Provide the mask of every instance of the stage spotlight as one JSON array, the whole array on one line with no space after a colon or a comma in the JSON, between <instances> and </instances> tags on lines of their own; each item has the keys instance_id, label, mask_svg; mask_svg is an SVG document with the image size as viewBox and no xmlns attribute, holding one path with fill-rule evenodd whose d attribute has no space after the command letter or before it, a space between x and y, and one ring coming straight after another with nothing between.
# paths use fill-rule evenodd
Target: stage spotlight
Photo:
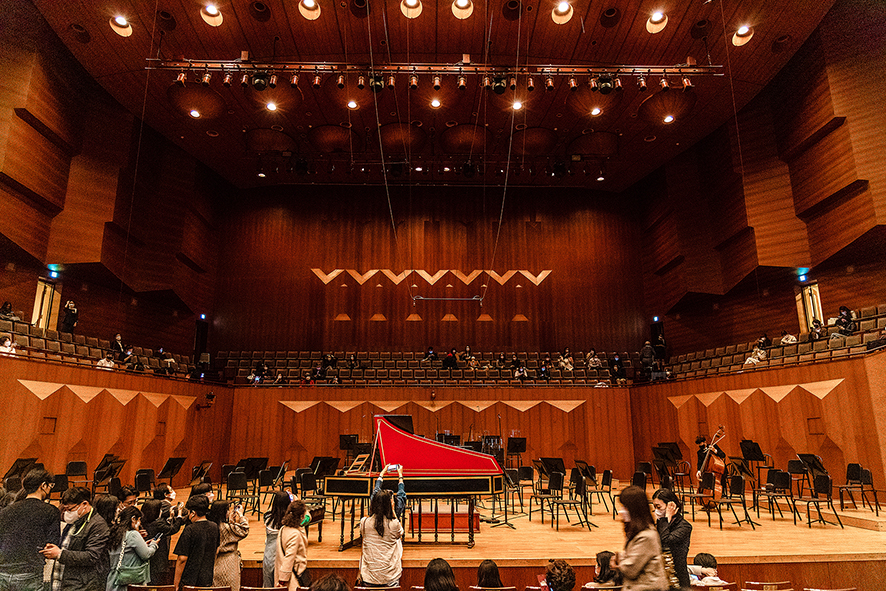
<instances>
[{"instance_id":1,"label":"stage spotlight","mask_svg":"<svg viewBox=\"0 0 886 591\"><path fill-rule=\"evenodd\" d=\"M599 89L599 85L598 78L591 78L589 82L590 90L596 93Z\"/></svg>"},{"instance_id":2,"label":"stage spotlight","mask_svg":"<svg viewBox=\"0 0 886 591\"><path fill-rule=\"evenodd\" d=\"M177 76L175 82L175 84L181 87L184 87L187 79L187 76L185 72L180 72Z\"/></svg>"},{"instance_id":3,"label":"stage spotlight","mask_svg":"<svg viewBox=\"0 0 886 591\"><path fill-rule=\"evenodd\" d=\"M460 20L464 20L472 15L474 7L471 0L454 0L451 7L454 16Z\"/></svg>"},{"instance_id":4,"label":"stage spotlight","mask_svg":"<svg viewBox=\"0 0 886 591\"><path fill-rule=\"evenodd\" d=\"M498 76L493 80L492 87L493 92L500 95L504 93L506 89L506 81L504 77Z\"/></svg>"},{"instance_id":5,"label":"stage spotlight","mask_svg":"<svg viewBox=\"0 0 886 591\"><path fill-rule=\"evenodd\" d=\"M641 92L646 92L648 89L646 78L646 77L641 75L638 79L638 90Z\"/></svg>"},{"instance_id":6,"label":"stage spotlight","mask_svg":"<svg viewBox=\"0 0 886 591\"><path fill-rule=\"evenodd\" d=\"M223 86L228 87L232 85L233 78L233 74L231 73L225 73L223 79Z\"/></svg>"},{"instance_id":7,"label":"stage spotlight","mask_svg":"<svg viewBox=\"0 0 886 591\"><path fill-rule=\"evenodd\" d=\"M553 91L554 89L554 81L552 77L548 76L545 81L545 90L548 91Z\"/></svg>"},{"instance_id":8,"label":"stage spotlight","mask_svg":"<svg viewBox=\"0 0 886 591\"><path fill-rule=\"evenodd\" d=\"M509 81L509 89L511 90L515 90L516 88L517 80L516 82L516 77L511 77Z\"/></svg>"},{"instance_id":9,"label":"stage spotlight","mask_svg":"<svg viewBox=\"0 0 886 591\"><path fill-rule=\"evenodd\" d=\"M365 89L365 76L361 75L359 76L358 77L357 88L361 90Z\"/></svg>"},{"instance_id":10,"label":"stage spotlight","mask_svg":"<svg viewBox=\"0 0 886 591\"><path fill-rule=\"evenodd\" d=\"M388 76L387 83L387 87L392 90L395 86L395 76L392 74Z\"/></svg>"},{"instance_id":11,"label":"stage spotlight","mask_svg":"<svg viewBox=\"0 0 886 591\"><path fill-rule=\"evenodd\" d=\"M417 18L422 12L423 7L420 0L401 0L400 7L401 11L404 16L411 19Z\"/></svg>"},{"instance_id":12,"label":"stage spotlight","mask_svg":"<svg viewBox=\"0 0 886 591\"><path fill-rule=\"evenodd\" d=\"M466 88L466 77L463 75L459 75L457 79L457 86L458 90L465 90Z\"/></svg>"},{"instance_id":13,"label":"stage spotlight","mask_svg":"<svg viewBox=\"0 0 886 591\"><path fill-rule=\"evenodd\" d=\"M685 91L690 90L694 88L694 85L691 80L688 76L683 76L682 79L683 90Z\"/></svg>"},{"instance_id":14,"label":"stage spotlight","mask_svg":"<svg viewBox=\"0 0 886 591\"><path fill-rule=\"evenodd\" d=\"M201 80L201 85L205 87L209 86L211 82L212 74L211 72L205 72L202 77Z\"/></svg>"},{"instance_id":15,"label":"stage spotlight","mask_svg":"<svg viewBox=\"0 0 886 591\"><path fill-rule=\"evenodd\" d=\"M416 90L418 87L418 79L417 75L413 74L409 76L409 86L410 90Z\"/></svg>"},{"instance_id":16,"label":"stage spotlight","mask_svg":"<svg viewBox=\"0 0 886 591\"><path fill-rule=\"evenodd\" d=\"M381 92L384 87L384 81L382 75L370 75L369 80L369 87L372 92L377 93Z\"/></svg>"},{"instance_id":17,"label":"stage spotlight","mask_svg":"<svg viewBox=\"0 0 886 591\"><path fill-rule=\"evenodd\" d=\"M277 74L273 74L269 77L268 82L268 87L272 89L276 88L278 80Z\"/></svg>"},{"instance_id":18,"label":"stage spotlight","mask_svg":"<svg viewBox=\"0 0 886 591\"><path fill-rule=\"evenodd\" d=\"M534 81L532 77L529 77L527 81L527 91L532 92L535 88Z\"/></svg>"},{"instance_id":19,"label":"stage spotlight","mask_svg":"<svg viewBox=\"0 0 886 591\"><path fill-rule=\"evenodd\" d=\"M319 89L321 86L322 79L320 75L319 74L315 74L312 81L312 85L314 89Z\"/></svg>"},{"instance_id":20,"label":"stage spotlight","mask_svg":"<svg viewBox=\"0 0 886 591\"><path fill-rule=\"evenodd\" d=\"M615 91L617 92L621 92L623 90L623 86L620 78L615 78L613 82Z\"/></svg>"},{"instance_id":21,"label":"stage spotlight","mask_svg":"<svg viewBox=\"0 0 886 591\"><path fill-rule=\"evenodd\" d=\"M437 75L433 77L433 86L434 90L440 90L441 86L441 76Z\"/></svg>"},{"instance_id":22,"label":"stage spotlight","mask_svg":"<svg viewBox=\"0 0 886 591\"><path fill-rule=\"evenodd\" d=\"M668 91L670 88L669 82L667 80L665 76L663 76L660 81L661 92L662 91Z\"/></svg>"},{"instance_id":23,"label":"stage spotlight","mask_svg":"<svg viewBox=\"0 0 886 591\"><path fill-rule=\"evenodd\" d=\"M598 87L599 92L604 95L611 93L614 88L614 84L612 78L606 75L599 77L597 81Z\"/></svg>"},{"instance_id":24,"label":"stage spotlight","mask_svg":"<svg viewBox=\"0 0 886 591\"><path fill-rule=\"evenodd\" d=\"M344 75L338 75L337 79L336 84L339 89L343 89L345 85L345 80Z\"/></svg>"},{"instance_id":25,"label":"stage spotlight","mask_svg":"<svg viewBox=\"0 0 886 591\"><path fill-rule=\"evenodd\" d=\"M295 89L298 85L299 78L299 74L298 73L294 73L290 78L290 86Z\"/></svg>"},{"instance_id":26,"label":"stage spotlight","mask_svg":"<svg viewBox=\"0 0 886 591\"><path fill-rule=\"evenodd\" d=\"M483 77L483 87L488 90L491 88L492 84L490 76L487 75Z\"/></svg>"},{"instance_id":27,"label":"stage spotlight","mask_svg":"<svg viewBox=\"0 0 886 591\"><path fill-rule=\"evenodd\" d=\"M568 83L570 91L575 91L578 89L578 85L577 81L575 77L571 76L568 80Z\"/></svg>"},{"instance_id":28,"label":"stage spotlight","mask_svg":"<svg viewBox=\"0 0 886 591\"><path fill-rule=\"evenodd\" d=\"M252 80L252 84L254 89L258 91L264 91L268 86L268 81L269 77L266 72L258 72L253 75Z\"/></svg>"}]
</instances>

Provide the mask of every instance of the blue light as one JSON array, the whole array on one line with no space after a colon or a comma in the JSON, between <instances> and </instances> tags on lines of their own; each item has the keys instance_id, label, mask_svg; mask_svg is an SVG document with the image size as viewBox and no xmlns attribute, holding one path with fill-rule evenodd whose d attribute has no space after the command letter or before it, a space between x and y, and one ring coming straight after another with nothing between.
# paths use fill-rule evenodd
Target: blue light
<instances>
[{"instance_id":1,"label":"blue light","mask_svg":"<svg viewBox=\"0 0 886 591\"><path fill-rule=\"evenodd\" d=\"M659 321L659 317L658 316L654 316L653 319L654 322L658 322Z\"/></svg>"},{"instance_id":2,"label":"blue light","mask_svg":"<svg viewBox=\"0 0 886 591\"><path fill-rule=\"evenodd\" d=\"M58 273L54 271L50 271L49 276L54 279L58 277Z\"/></svg>"},{"instance_id":3,"label":"blue light","mask_svg":"<svg viewBox=\"0 0 886 591\"><path fill-rule=\"evenodd\" d=\"M805 282L807 280L807 276L805 274L801 274L799 277L799 281L801 282Z\"/></svg>"},{"instance_id":4,"label":"blue light","mask_svg":"<svg viewBox=\"0 0 886 591\"><path fill-rule=\"evenodd\" d=\"M206 314L201 314L200 316L201 320L205 320L206 318Z\"/></svg>"}]
</instances>

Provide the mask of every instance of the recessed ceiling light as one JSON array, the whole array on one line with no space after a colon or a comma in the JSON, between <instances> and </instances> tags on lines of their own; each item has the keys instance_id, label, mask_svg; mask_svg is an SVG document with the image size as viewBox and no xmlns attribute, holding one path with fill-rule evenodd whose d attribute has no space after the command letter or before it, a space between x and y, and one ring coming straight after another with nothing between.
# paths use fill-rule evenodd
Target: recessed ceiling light
<instances>
[{"instance_id":1,"label":"recessed ceiling light","mask_svg":"<svg viewBox=\"0 0 886 591\"><path fill-rule=\"evenodd\" d=\"M454 16L459 19L466 19L472 15L474 7L471 0L454 0L451 7Z\"/></svg>"},{"instance_id":2,"label":"recessed ceiling light","mask_svg":"<svg viewBox=\"0 0 886 591\"><path fill-rule=\"evenodd\" d=\"M570 21L574 13L573 8L570 3L564 0L560 0L552 10L551 16L553 21L557 24L560 25L564 24Z\"/></svg>"},{"instance_id":3,"label":"recessed ceiling light","mask_svg":"<svg viewBox=\"0 0 886 591\"><path fill-rule=\"evenodd\" d=\"M270 111L275 111L277 110L277 106L275 103L271 102L269 102L268 104L267 102L266 108Z\"/></svg>"},{"instance_id":4,"label":"recessed ceiling light","mask_svg":"<svg viewBox=\"0 0 886 591\"><path fill-rule=\"evenodd\" d=\"M357 101L352 100L347 103L347 107L352 110L357 108L358 106L356 102Z\"/></svg>"},{"instance_id":5,"label":"recessed ceiling light","mask_svg":"<svg viewBox=\"0 0 886 591\"><path fill-rule=\"evenodd\" d=\"M422 172L423 168L424 167L418 166L416 168L415 166L415 171L420 172Z\"/></svg>"},{"instance_id":6,"label":"recessed ceiling light","mask_svg":"<svg viewBox=\"0 0 886 591\"><path fill-rule=\"evenodd\" d=\"M733 45L738 46L742 46L749 42L753 36L754 32L753 28L747 25L742 25L736 32L732 37L732 41Z\"/></svg>"},{"instance_id":7,"label":"recessed ceiling light","mask_svg":"<svg viewBox=\"0 0 886 591\"><path fill-rule=\"evenodd\" d=\"M666 26L668 22L668 16L662 11L655 11L649 18L646 24L646 28L648 32L653 34L661 32Z\"/></svg>"},{"instance_id":8,"label":"recessed ceiling light","mask_svg":"<svg viewBox=\"0 0 886 591\"><path fill-rule=\"evenodd\" d=\"M122 16L115 16L114 20L116 24L122 27L128 26L128 22L126 18Z\"/></svg>"},{"instance_id":9,"label":"recessed ceiling light","mask_svg":"<svg viewBox=\"0 0 886 591\"><path fill-rule=\"evenodd\" d=\"M663 120L664 123L671 123L674 121L674 117L671 115L666 115Z\"/></svg>"},{"instance_id":10,"label":"recessed ceiling light","mask_svg":"<svg viewBox=\"0 0 886 591\"><path fill-rule=\"evenodd\" d=\"M298 8L301 15L308 20L315 20L320 17L321 10L320 6L316 0L301 0L298 5Z\"/></svg>"},{"instance_id":11,"label":"recessed ceiling light","mask_svg":"<svg viewBox=\"0 0 886 591\"><path fill-rule=\"evenodd\" d=\"M200 12L202 20L211 26L216 27L220 26L223 22L223 16L215 4L208 4L201 8Z\"/></svg>"},{"instance_id":12,"label":"recessed ceiling light","mask_svg":"<svg viewBox=\"0 0 886 591\"><path fill-rule=\"evenodd\" d=\"M120 36L124 37L128 37L132 35L133 30L131 25L125 17L121 15L119 15L110 19L110 25L113 31Z\"/></svg>"},{"instance_id":13,"label":"recessed ceiling light","mask_svg":"<svg viewBox=\"0 0 886 591\"><path fill-rule=\"evenodd\" d=\"M520 110L523 106L522 102L520 101L515 101L513 104L513 109L516 110Z\"/></svg>"},{"instance_id":14,"label":"recessed ceiling light","mask_svg":"<svg viewBox=\"0 0 886 591\"><path fill-rule=\"evenodd\" d=\"M450 172L450 167L444 167L443 170L445 172Z\"/></svg>"},{"instance_id":15,"label":"recessed ceiling light","mask_svg":"<svg viewBox=\"0 0 886 591\"><path fill-rule=\"evenodd\" d=\"M439 108L441 105L441 103L439 99L435 98L430 103L433 108Z\"/></svg>"},{"instance_id":16,"label":"recessed ceiling light","mask_svg":"<svg viewBox=\"0 0 886 591\"><path fill-rule=\"evenodd\" d=\"M593 116L598 116L602 113L602 109L601 109L598 107L594 107L591 111L590 115L591 114Z\"/></svg>"},{"instance_id":17,"label":"recessed ceiling light","mask_svg":"<svg viewBox=\"0 0 886 591\"><path fill-rule=\"evenodd\" d=\"M190 110L189 115L193 118L200 118L201 114L200 113L197 109L194 109Z\"/></svg>"},{"instance_id":18,"label":"recessed ceiling light","mask_svg":"<svg viewBox=\"0 0 886 591\"><path fill-rule=\"evenodd\" d=\"M421 0L401 0L400 7L402 14L406 17L412 19L417 18L422 12L423 8Z\"/></svg>"}]
</instances>

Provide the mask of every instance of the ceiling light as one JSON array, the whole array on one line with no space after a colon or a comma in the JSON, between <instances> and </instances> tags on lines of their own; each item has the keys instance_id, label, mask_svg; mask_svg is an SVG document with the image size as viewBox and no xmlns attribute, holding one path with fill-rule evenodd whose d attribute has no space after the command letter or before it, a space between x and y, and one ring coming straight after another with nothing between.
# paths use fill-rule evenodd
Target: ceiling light
<instances>
[{"instance_id":1,"label":"ceiling light","mask_svg":"<svg viewBox=\"0 0 886 591\"><path fill-rule=\"evenodd\" d=\"M661 11L655 11L649 18L646 23L646 28L648 32L653 34L661 32L666 27L668 20L667 15Z\"/></svg>"},{"instance_id":2,"label":"ceiling light","mask_svg":"<svg viewBox=\"0 0 886 591\"><path fill-rule=\"evenodd\" d=\"M695 87L691 80L688 76L683 76L681 80L683 85L683 90L685 91L690 90Z\"/></svg>"},{"instance_id":3,"label":"ceiling light","mask_svg":"<svg viewBox=\"0 0 886 591\"><path fill-rule=\"evenodd\" d=\"M605 172L601 169L598 173L596 180L599 182L601 182L605 180Z\"/></svg>"},{"instance_id":4,"label":"ceiling light","mask_svg":"<svg viewBox=\"0 0 886 591\"><path fill-rule=\"evenodd\" d=\"M416 90L418 86L418 80L417 75L413 74L409 76L409 86L410 90Z\"/></svg>"},{"instance_id":5,"label":"ceiling light","mask_svg":"<svg viewBox=\"0 0 886 591\"><path fill-rule=\"evenodd\" d=\"M465 90L466 88L466 77L463 75L459 75L457 79L457 86L458 90Z\"/></svg>"},{"instance_id":6,"label":"ceiling light","mask_svg":"<svg viewBox=\"0 0 886 591\"><path fill-rule=\"evenodd\" d=\"M674 117L671 115L667 115L663 118L663 122L666 123L671 123L674 121Z\"/></svg>"},{"instance_id":7,"label":"ceiling light","mask_svg":"<svg viewBox=\"0 0 886 591\"><path fill-rule=\"evenodd\" d=\"M444 167L443 170L445 172L450 172L450 167L446 166L448 167Z\"/></svg>"},{"instance_id":8,"label":"ceiling light","mask_svg":"<svg viewBox=\"0 0 886 591\"><path fill-rule=\"evenodd\" d=\"M511 90L515 90L517 82L515 77L512 76L509 81L509 89Z\"/></svg>"},{"instance_id":9,"label":"ceiling light","mask_svg":"<svg viewBox=\"0 0 886 591\"><path fill-rule=\"evenodd\" d=\"M208 4L201 8L200 13L202 19L207 24L214 27L220 26L223 22L223 16L217 7L213 4Z\"/></svg>"},{"instance_id":10,"label":"ceiling light","mask_svg":"<svg viewBox=\"0 0 886 591\"><path fill-rule=\"evenodd\" d=\"M423 168L422 166L416 166L415 169L415 171L420 172L422 172Z\"/></svg>"},{"instance_id":11,"label":"ceiling light","mask_svg":"<svg viewBox=\"0 0 886 591\"><path fill-rule=\"evenodd\" d=\"M291 75L290 82L290 86L293 88L297 87L299 79L299 74L295 73Z\"/></svg>"},{"instance_id":12,"label":"ceiling light","mask_svg":"<svg viewBox=\"0 0 886 591\"><path fill-rule=\"evenodd\" d=\"M736 32L732 37L732 41L733 45L738 46L742 46L749 42L753 36L754 32L753 28L747 25L742 25Z\"/></svg>"},{"instance_id":13,"label":"ceiling light","mask_svg":"<svg viewBox=\"0 0 886 591\"><path fill-rule=\"evenodd\" d=\"M549 77L546 78L545 83L545 90L548 91L553 91L554 89L554 82L553 78L549 76Z\"/></svg>"},{"instance_id":14,"label":"ceiling light","mask_svg":"<svg viewBox=\"0 0 886 591\"><path fill-rule=\"evenodd\" d=\"M570 3L564 0L557 3L557 4L553 9L551 13L552 20L559 25L565 24L570 21L574 13L573 8Z\"/></svg>"},{"instance_id":15,"label":"ceiling light","mask_svg":"<svg viewBox=\"0 0 886 591\"><path fill-rule=\"evenodd\" d=\"M357 109L358 106L356 102L357 101L351 100L347 103L347 107L352 110Z\"/></svg>"},{"instance_id":16,"label":"ceiling light","mask_svg":"<svg viewBox=\"0 0 886 591\"><path fill-rule=\"evenodd\" d=\"M669 90L670 87L668 82L665 76L663 76L660 81L660 83L661 91L665 91Z\"/></svg>"},{"instance_id":17,"label":"ceiling light","mask_svg":"<svg viewBox=\"0 0 886 591\"><path fill-rule=\"evenodd\" d=\"M620 78L615 78L613 84L616 91L616 92L620 92L623 90L623 86Z\"/></svg>"},{"instance_id":18,"label":"ceiling light","mask_svg":"<svg viewBox=\"0 0 886 591\"><path fill-rule=\"evenodd\" d=\"M527 91L532 92L535 88L534 81L532 77L529 77L527 81Z\"/></svg>"},{"instance_id":19,"label":"ceiling light","mask_svg":"<svg viewBox=\"0 0 886 591\"><path fill-rule=\"evenodd\" d=\"M389 75L388 78L387 83L387 87L391 89L393 89L395 85L395 76L393 75Z\"/></svg>"},{"instance_id":20,"label":"ceiling light","mask_svg":"<svg viewBox=\"0 0 886 591\"><path fill-rule=\"evenodd\" d=\"M120 36L124 37L128 37L132 35L133 30L131 25L125 17L119 15L110 19L110 25L113 31Z\"/></svg>"},{"instance_id":21,"label":"ceiling light","mask_svg":"<svg viewBox=\"0 0 886 591\"><path fill-rule=\"evenodd\" d=\"M189 115L193 118L198 119L196 118L200 118L201 114L200 113L197 109L193 109L189 111Z\"/></svg>"},{"instance_id":22,"label":"ceiling light","mask_svg":"<svg viewBox=\"0 0 886 591\"><path fill-rule=\"evenodd\" d=\"M301 15L308 20L315 20L320 17L321 9L319 3L315 0L301 0L298 5L298 8Z\"/></svg>"},{"instance_id":23,"label":"ceiling light","mask_svg":"<svg viewBox=\"0 0 886 591\"><path fill-rule=\"evenodd\" d=\"M578 87L578 85L577 81L575 77L569 77L568 82L570 91L576 91Z\"/></svg>"},{"instance_id":24,"label":"ceiling light","mask_svg":"<svg viewBox=\"0 0 886 591\"><path fill-rule=\"evenodd\" d=\"M340 74L337 78L337 86L339 89L343 89L345 85L345 80L344 75Z\"/></svg>"},{"instance_id":25,"label":"ceiling light","mask_svg":"<svg viewBox=\"0 0 886 591\"><path fill-rule=\"evenodd\" d=\"M244 73L241 77L240 82L241 86L245 88L248 87L249 83L249 75Z\"/></svg>"},{"instance_id":26,"label":"ceiling light","mask_svg":"<svg viewBox=\"0 0 886 591\"><path fill-rule=\"evenodd\" d=\"M266 176L263 170L260 169L257 174L258 177L261 178L265 178Z\"/></svg>"},{"instance_id":27,"label":"ceiling light","mask_svg":"<svg viewBox=\"0 0 886 591\"><path fill-rule=\"evenodd\" d=\"M441 105L440 99L434 98L430 103L433 108L439 108Z\"/></svg>"},{"instance_id":28,"label":"ceiling light","mask_svg":"<svg viewBox=\"0 0 886 591\"><path fill-rule=\"evenodd\" d=\"M177 76L175 82L175 84L181 87L184 87L187 79L187 76L185 72L180 72Z\"/></svg>"},{"instance_id":29,"label":"ceiling light","mask_svg":"<svg viewBox=\"0 0 886 591\"><path fill-rule=\"evenodd\" d=\"M522 102L518 100L513 103L513 109L516 110L520 110L523 106Z\"/></svg>"},{"instance_id":30,"label":"ceiling light","mask_svg":"<svg viewBox=\"0 0 886 591\"><path fill-rule=\"evenodd\" d=\"M205 72L201 79L201 82L202 86L207 87L209 86L211 81L212 75L212 73L207 71L208 72Z\"/></svg>"},{"instance_id":31,"label":"ceiling light","mask_svg":"<svg viewBox=\"0 0 886 591\"><path fill-rule=\"evenodd\" d=\"M647 86L646 77L641 75L638 79L638 90L641 92L646 92L648 88Z\"/></svg>"},{"instance_id":32,"label":"ceiling light","mask_svg":"<svg viewBox=\"0 0 886 591\"><path fill-rule=\"evenodd\" d=\"M611 93L614 88L614 84L613 80L610 76L606 75L601 75L597 80L599 92L605 95Z\"/></svg>"},{"instance_id":33,"label":"ceiling light","mask_svg":"<svg viewBox=\"0 0 886 591\"><path fill-rule=\"evenodd\" d=\"M313 88L318 89L321 87L322 78L319 74L315 74L313 78L312 83Z\"/></svg>"},{"instance_id":34,"label":"ceiling light","mask_svg":"<svg viewBox=\"0 0 886 591\"><path fill-rule=\"evenodd\" d=\"M483 77L483 87L487 90L491 88L491 80L490 76L487 75Z\"/></svg>"},{"instance_id":35,"label":"ceiling light","mask_svg":"<svg viewBox=\"0 0 886 591\"><path fill-rule=\"evenodd\" d=\"M405 17L412 19L417 18L422 12L423 7L421 1L422 0L401 0L400 7L401 11Z\"/></svg>"},{"instance_id":36,"label":"ceiling light","mask_svg":"<svg viewBox=\"0 0 886 591\"><path fill-rule=\"evenodd\" d=\"M436 90L440 90L441 84L441 77L438 75L433 77L433 88Z\"/></svg>"},{"instance_id":37,"label":"ceiling light","mask_svg":"<svg viewBox=\"0 0 886 591\"><path fill-rule=\"evenodd\" d=\"M269 78L268 82L268 86L273 89L274 88L276 88L277 84L278 78L276 74L272 74Z\"/></svg>"},{"instance_id":38,"label":"ceiling light","mask_svg":"<svg viewBox=\"0 0 886 591\"><path fill-rule=\"evenodd\" d=\"M454 16L459 19L466 19L472 15L474 7L471 0L454 0L451 6L452 11Z\"/></svg>"},{"instance_id":39,"label":"ceiling light","mask_svg":"<svg viewBox=\"0 0 886 591\"><path fill-rule=\"evenodd\" d=\"M362 91L365 87L365 76L361 75L358 77L357 88Z\"/></svg>"},{"instance_id":40,"label":"ceiling light","mask_svg":"<svg viewBox=\"0 0 886 591\"><path fill-rule=\"evenodd\" d=\"M594 92L598 91L599 90L599 86L598 79L596 78L591 78L589 81L590 90Z\"/></svg>"},{"instance_id":41,"label":"ceiling light","mask_svg":"<svg viewBox=\"0 0 886 591\"><path fill-rule=\"evenodd\" d=\"M599 107L595 107L591 110L590 114L593 116L598 116L602 113L602 109L599 108Z\"/></svg>"},{"instance_id":42,"label":"ceiling light","mask_svg":"<svg viewBox=\"0 0 886 591\"><path fill-rule=\"evenodd\" d=\"M228 87L232 86L233 76L235 76L231 73L229 72L224 74L223 81L223 86Z\"/></svg>"},{"instance_id":43,"label":"ceiling light","mask_svg":"<svg viewBox=\"0 0 886 591\"><path fill-rule=\"evenodd\" d=\"M500 95L504 93L506 89L506 82L504 76L498 76L493 79L492 88L493 92Z\"/></svg>"},{"instance_id":44,"label":"ceiling light","mask_svg":"<svg viewBox=\"0 0 886 591\"><path fill-rule=\"evenodd\" d=\"M267 110L271 111L275 111L277 110L277 106L276 103L272 102L268 102L266 106Z\"/></svg>"}]
</instances>

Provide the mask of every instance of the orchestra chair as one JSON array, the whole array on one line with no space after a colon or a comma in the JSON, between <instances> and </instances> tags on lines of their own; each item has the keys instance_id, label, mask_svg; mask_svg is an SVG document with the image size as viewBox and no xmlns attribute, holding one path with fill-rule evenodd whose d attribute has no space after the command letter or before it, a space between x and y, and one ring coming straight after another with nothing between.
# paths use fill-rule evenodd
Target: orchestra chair
<instances>
[{"instance_id":1,"label":"orchestra chair","mask_svg":"<svg viewBox=\"0 0 886 591\"><path fill-rule=\"evenodd\" d=\"M147 498L151 498L152 493L155 483L155 475L153 469L141 469L136 471L135 480L135 489L139 496L141 496L143 492Z\"/></svg>"},{"instance_id":2,"label":"orchestra chair","mask_svg":"<svg viewBox=\"0 0 886 591\"><path fill-rule=\"evenodd\" d=\"M176 591L174 585L128 585L128 591Z\"/></svg>"},{"instance_id":3,"label":"orchestra chair","mask_svg":"<svg viewBox=\"0 0 886 591\"><path fill-rule=\"evenodd\" d=\"M846 484L838 487L839 496L841 511L844 510L844 491L848 494L854 508L858 509L852 493L855 491L859 492L862 500L863 508L867 505L879 516L879 504L876 490L873 486L871 472L861 467L861 465L856 463L849 463L847 467ZM875 503L871 504L866 495L869 490L874 496Z\"/></svg>"},{"instance_id":4,"label":"orchestra chair","mask_svg":"<svg viewBox=\"0 0 886 591\"><path fill-rule=\"evenodd\" d=\"M538 503L541 513L541 522L544 523L544 517L545 503L547 503L551 509L553 519L553 509L550 505L550 501L555 495L550 487L551 481L554 477L552 473L548 482L548 488L543 488L543 484L540 473L538 478L535 482L533 489L533 493L529 500L529 520L531 521L533 502ZM561 490L562 488L562 474L555 473L560 474Z\"/></svg>"},{"instance_id":5,"label":"orchestra chair","mask_svg":"<svg viewBox=\"0 0 886 591\"><path fill-rule=\"evenodd\" d=\"M812 485L808 468L801 460L788 460L787 471L791 474L792 484L797 483L797 496L803 496L804 486L807 485L811 489Z\"/></svg>"},{"instance_id":6,"label":"orchestra chair","mask_svg":"<svg viewBox=\"0 0 886 591\"><path fill-rule=\"evenodd\" d=\"M520 466L518 469L518 491L521 507L521 513L523 510L523 489L527 488L534 489L534 474L532 466Z\"/></svg>"},{"instance_id":7,"label":"orchestra chair","mask_svg":"<svg viewBox=\"0 0 886 591\"><path fill-rule=\"evenodd\" d=\"M683 506L683 513L685 518L685 508L688 504L691 510L691 518L694 523L695 519L695 509L696 503L702 505L702 499L711 496L710 492L713 488L716 475L711 472L707 472L702 475L702 480L699 488L699 492L694 492L690 489L681 493L681 499Z\"/></svg>"},{"instance_id":8,"label":"orchestra chair","mask_svg":"<svg viewBox=\"0 0 886 591\"><path fill-rule=\"evenodd\" d=\"M736 520L735 524L748 523L755 530L755 523L751 519L748 512L744 494L745 486L744 479L739 473L730 477L729 484L728 494L724 494L720 499L712 502L716 504L716 508L719 518L719 527L721 531L723 527L723 520L721 506L726 505L731 509ZM736 505L741 505L744 512L744 518L740 520L735 510ZM708 525L711 526L711 511L708 511Z\"/></svg>"},{"instance_id":9,"label":"orchestra chair","mask_svg":"<svg viewBox=\"0 0 886 591\"><path fill-rule=\"evenodd\" d=\"M589 507L589 514L593 516L593 495L597 495L598 499L603 503L608 514L609 506L606 501L607 497L612 501L612 471L608 469L603 471L599 484L592 487L586 487L585 491L587 496Z\"/></svg>"},{"instance_id":10,"label":"orchestra chair","mask_svg":"<svg viewBox=\"0 0 886 591\"><path fill-rule=\"evenodd\" d=\"M795 526L798 518L802 519L796 506L793 494L791 474L787 472L778 470L770 470L767 479L767 489L758 492L757 515L759 519L760 504L760 500L765 498L767 500L770 513L773 521L775 520L774 511L777 509L783 518L783 514L777 500L782 497L788 505L791 510Z\"/></svg>"},{"instance_id":11,"label":"orchestra chair","mask_svg":"<svg viewBox=\"0 0 886 591\"><path fill-rule=\"evenodd\" d=\"M653 473L652 462L639 462L637 465L637 472L643 472L649 483L654 485ZM645 486L642 487L645 491Z\"/></svg>"},{"instance_id":12,"label":"orchestra chair","mask_svg":"<svg viewBox=\"0 0 886 591\"><path fill-rule=\"evenodd\" d=\"M718 585L702 586L691 586L690 589L692 591L738 591L738 587L737 583L733 582L734 583L727 583Z\"/></svg>"},{"instance_id":13,"label":"orchestra chair","mask_svg":"<svg viewBox=\"0 0 886 591\"><path fill-rule=\"evenodd\" d=\"M557 471L551 474L549 482L549 488L553 496L549 501L552 512L551 526L554 527L554 522L556 519L556 528L559 532L559 512L561 507L563 508L567 521L569 521L568 509L571 507L575 510L579 525L583 526L587 523L589 529L591 525L587 518L587 514L585 508L585 499L586 493L584 485L584 478L579 474L574 494L567 498L563 496L563 475Z\"/></svg>"},{"instance_id":14,"label":"orchestra chair","mask_svg":"<svg viewBox=\"0 0 886 591\"><path fill-rule=\"evenodd\" d=\"M778 582L746 582L742 587L742 591L781 591L792 590L792 583L789 581L782 581Z\"/></svg>"},{"instance_id":15,"label":"orchestra chair","mask_svg":"<svg viewBox=\"0 0 886 591\"><path fill-rule=\"evenodd\" d=\"M641 488L645 493L647 482L647 474L643 472L638 470L632 476L631 481L631 485Z\"/></svg>"},{"instance_id":16,"label":"orchestra chair","mask_svg":"<svg viewBox=\"0 0 886 591\"><path fill-rule=\"evenodd\" d=\"M820 474L814 478L810 496L806 497L801 497L796 500L802 503L806 503L807 513L807 524L810 529L813 522L817 523L837 525L824 519L820 506L822 502L833 512L837 520L837 524L843 529L844 527L837 511L833 504L831 479L828 475ZM810 512L811 505L815 505L818 515L818 519L812 519Z\"/></svg>"},{"instance_id":17,"label":"orchestra chair","mask_svg":"<svg viewBox=\"0 0 886 591\"><path fill-rule=\"evenodd\" d=\"M87 462L83 461L72 461L67 464L65 472L70 486L77 486L79 485L86 486L93 481L88 478Z\"/></svg>"},{"instance_id":18,"label":"orchestra chair","mask_svg":"<svg viewBox=\"0 0 886 591\"><path fill-rule=\"evenodd\" d=\"M244 472L234 471L228 474L228 481L226 495L226 500L237 499L243 504L245 512L260 513L260 508L258 507L259 501L259 495L254 493L250 493L247 476Z\"/></svg>"}]
</instances>

